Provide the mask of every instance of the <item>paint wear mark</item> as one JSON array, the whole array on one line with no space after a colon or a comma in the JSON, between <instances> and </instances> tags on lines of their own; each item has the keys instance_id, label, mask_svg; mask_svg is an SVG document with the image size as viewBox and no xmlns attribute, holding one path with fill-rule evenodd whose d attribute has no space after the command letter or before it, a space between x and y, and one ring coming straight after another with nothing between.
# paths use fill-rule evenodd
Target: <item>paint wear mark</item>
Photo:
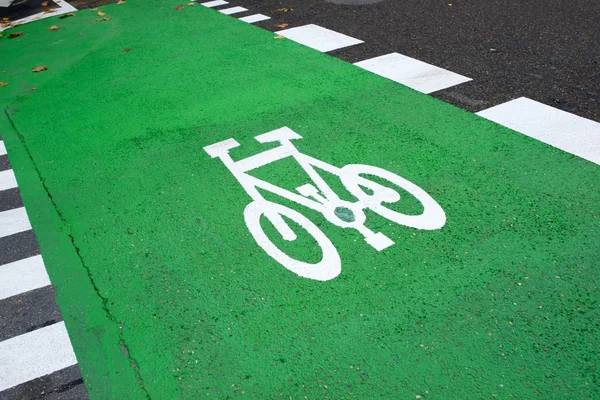
<instances>
[{"instance_id":1,"label":"paint wear mark","mask_svg":"<svg viewBox=\"0 0 600 400\"><path fill-rule=\"evenodd\" d=\"M361 164L350 164L339 168L302 153L292 144L292 140L302 139L300 135L288 128L284 127L255 137L259 143L280 142L277 147L235 162L229 154L230 150L241 145L236 140L230 139L204 147L205 151L213 158L219 158L234 176L253 200L244 211L245 223L259 246L270 256L286 268L302 277L323 281L331 280L341 274L341 260L337 250L331 241L313 222L297 211L285 206L268 201L259 193L258 188L321 213L331 223L339 227L355 229L363 236L366 243L380 252L395 243L382 232L374 232L365 226L366 216L364 210L368 209L395 223L414 228L428 230L439 229L445 225L446 216L439 204L420 187L393 173L378 167ZM260 220L263 215L270 221L284 240L293 242L297 237L283 217L291 220L302 227L315 239L322 251L322 260L313 264L294 259L286 254L274 244L261 227ZM246 172L292 156L313 182L295 188L298 194L251 176ZM419 200L425 210L419 215L408 215L387 208L383 205L400 201L400 195L397 191L365 178L361 175L374 176L401 188ZM316 171L315 167L339 177L344 186L358 201L354 203L342 200Z\"/></svg>"}]
</instances>

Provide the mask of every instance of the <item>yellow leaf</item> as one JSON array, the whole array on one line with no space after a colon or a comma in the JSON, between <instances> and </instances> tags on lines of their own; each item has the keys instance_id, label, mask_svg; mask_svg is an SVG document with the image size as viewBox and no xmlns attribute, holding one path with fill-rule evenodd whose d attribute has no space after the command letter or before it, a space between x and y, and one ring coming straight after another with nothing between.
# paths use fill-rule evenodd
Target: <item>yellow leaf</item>
<instances>
[{"instance_id":1,"label":"yellow leaf","mask_svg":"<svg viewBox=\"0 0 600 400\"><path fill-rule=\"evenodd\" d=\"M58 30L59 28L58 26L54 25L53 25L49 27L49 30L54 31Z\"/></svg>"},{"instance_id":2,"label":"yellow leaf","mask_svg":"<svg viewBox=\"0 0 600 400\"><path fill-rule=\"evenodd\" d=\"M101 17L102 17L106 15L106 13L100 11L96 14Z\"/></svg>"},{"instance_id":3,"label":"yellow leaf","mask_svg":"<svg viewBox=\"0 0 600 400\"><path fill-rule=\"evenodd\" d=\"M48 68L44 66L39 66L35 67L32 71L33 72L39 72L47 70Z\"/></svg>"},{"instance_id":4,"label":"yellow leaf","mask_svg":"<svg viewBox=\"0 0 600 400\"><path fill-rule=\"evenodd\" d=\"M0 81L0 87L7 86L8 84L8 82L6 82Z\"/></svg>"},{"instance_id":5,"label":"yellow leaf","mask_svg":"<svg viewBox=\"0 0 600 400\"><path fill-rule=\"evenodd\" d=\"M281 35L277 35L279 36L275 36L274 39L282 39L285 37Z\"/></svg>"}]
</instances>

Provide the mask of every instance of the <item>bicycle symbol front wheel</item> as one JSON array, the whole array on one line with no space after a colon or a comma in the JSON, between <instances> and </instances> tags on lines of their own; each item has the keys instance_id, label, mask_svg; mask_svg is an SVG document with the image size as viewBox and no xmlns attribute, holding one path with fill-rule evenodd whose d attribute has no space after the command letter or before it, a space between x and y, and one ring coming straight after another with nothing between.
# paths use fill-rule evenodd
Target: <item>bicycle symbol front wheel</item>
<instances>
[{"instance_id":1,"label":"bicycle symbol front wheel","mask_svg":"<svg viewBox=\"0 0 600 400\"><path fill-rule=\"evenodd\" d=\"M247 205L244 211L244 216L247 227L259 246L271 257L289 270L300 276L315 280L326 281L337 277L341 271L341 260L335 247L326 235L310 220L298 212L287 207L274 203L263 201L255 201ZM299 225L315 239L322 252L322 260L313 264L293 259L281 250L268 238L260 224L260 220L264 215L276 228L284 239L292 241L297 237L281 217L285 217Z\"/></svg>"}]
</instances>

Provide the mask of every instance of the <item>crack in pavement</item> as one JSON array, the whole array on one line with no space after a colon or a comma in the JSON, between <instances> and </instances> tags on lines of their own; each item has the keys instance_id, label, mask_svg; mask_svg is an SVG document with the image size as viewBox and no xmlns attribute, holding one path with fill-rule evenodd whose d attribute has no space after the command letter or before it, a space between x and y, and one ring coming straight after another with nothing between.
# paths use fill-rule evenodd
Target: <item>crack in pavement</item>
<instances>
[{"instance_id":1,"label":"crack in pavement","mask_svg":"<svg viewBox=\"0 0 600 400\"><path fill-rule=\"evenodd\" d=\"M122 332L124 325L118 321L108 308L108 299L101 294L88 266L86 264L83 257L80 252L80 248L76 245L75 240L70 227L48 189L37 165L33 158L24 138L15 125L9 112L8 107L5 107L4 112L12 127L16 133L26 152L36 171L39 180L52 205L60 220L68 230L68 236L83 268L84 268L97 296L101 299L103 309L108 319L118 327L119 347L122 353L126 356L135 375L138 383L145 394L147 399L152 399L144 384L139 369L138 364L132 356L125 342Z\"/></svg>"}]
</instances>

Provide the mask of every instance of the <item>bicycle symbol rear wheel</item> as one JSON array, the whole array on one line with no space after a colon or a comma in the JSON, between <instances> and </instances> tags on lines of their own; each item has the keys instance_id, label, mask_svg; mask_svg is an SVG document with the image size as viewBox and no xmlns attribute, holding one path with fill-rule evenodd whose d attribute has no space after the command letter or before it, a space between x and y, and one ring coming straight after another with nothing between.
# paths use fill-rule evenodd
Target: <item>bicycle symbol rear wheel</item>
<instances>
[{"instance_id":1,"label":"bicycle symbol rear wheel","mask_svg":"<svg viewBox=\"0 0 600 400\"><path fill-rule=\"evenodd\" d=\"M427 192L411 182L393 173L378 167L360 164L350 164L341 168L342 172L341 176L342 182L349 192L367 205L369 209L389 220L399 224L419 229L430 230L439 229L445 225L446 217L442 208ZM382 203L394 203L400 200L400 194L393 189L379 184L359 175L362 174L375 176L387 181L411 194L421 203L424 209L420 215L409 215L386 208ZM369 194L364 191L361 186L366 188L374 193Z\"/></svg>"},{"instance_id":2,"label":"bicycle symbol rear wheel","mask_svg":"<svg viewBox=\"0 0 600 400\"><path fill-rule=\"evenodd\" d=\"M289 270L300 276L315 280L326 281L337 277L341 272L341 260L335 247L326 235L312 222L300 213L282 205L265 201L253 201L244 209L244 216L247 227L259 246L271 257ZM278 224L273 220L284 216L299 225L315 239L322 252L322 260L314 264L301 261L292 258L279 249L267 236L261 226L260 220L263 215L270 220L277 229ZM280 231L281 237L286 237L285 233ZM295 234L290 231L291 235L295 238Z\"/></svg>"}]
</instances>

